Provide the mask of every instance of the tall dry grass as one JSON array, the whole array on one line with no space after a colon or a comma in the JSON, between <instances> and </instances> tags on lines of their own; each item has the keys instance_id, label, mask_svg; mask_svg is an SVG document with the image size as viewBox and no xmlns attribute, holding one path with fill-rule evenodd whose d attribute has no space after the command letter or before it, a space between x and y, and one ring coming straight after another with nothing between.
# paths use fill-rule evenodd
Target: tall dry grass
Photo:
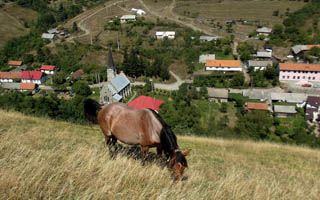
<instances>
[{"instance_id":1,"label":"tall dry grass","mask_svg":"<svg viewBox=\"0 0 320 200\"><path fill-rule=\"evenodd\" d=\"M192 137L179 137L180 146L193 149L191 154L188 158L189 168L186 172L188 180L177 183L173 182L167 169L161 167L155 163L143 165L140 161L123 155L111 160L105 148L102 135L97 127L83 126L43 119L24 116L18 113L8 113L0 110L0 199L7 199L319 199L320 193L320 151L307 148L266 143L256 143L248 141L227 140Z\"/></svg>"}]
</instances>

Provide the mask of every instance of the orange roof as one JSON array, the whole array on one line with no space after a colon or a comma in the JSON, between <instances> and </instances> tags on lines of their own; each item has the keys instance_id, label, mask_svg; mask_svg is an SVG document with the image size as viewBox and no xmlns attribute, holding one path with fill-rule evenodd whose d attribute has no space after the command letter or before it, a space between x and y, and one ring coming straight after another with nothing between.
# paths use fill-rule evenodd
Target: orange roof
<instances>
[{"instance_id":1,"label":"orange roof","mask_svg":"<svg viewBox=\"0 0 320 200\"><path fill-rule=\"evenodd\" d=\"M21 72L0 72L0 78L3 79L21 79Z\"/></svg>"},{"instance_id":2,"label":"orange roof","mask_svg":"<svg viewBox=\"0 0 320 200\"><path fill-rule=\"evenodd\" d=\"M36 84L32 83L21 83L20 85L20 89L23 90L34 90L36 86Z\"/></svg>"},{"instance_id":3,"label":"orange roof","mask_svg":"<svg viewBox=\"0 0 320 200\"><path fill-rule=\"evenodd\" d=\"M315 44L313 45L306 45L307 49L310 49L314 47L320 48L320 44Z\"/></svg>"},{"instance_id":4,"label":"orange roof","mask_svg":"<svg viewBox=\"0 0 320 200\"><path fill-rule=\"evenodd\" d=\"M245 106L246 109L249 110L264 110L268 111L268 104L266 103L261 103L251 102L247 102Z\"/></svg>"},{"instance_id":5,"label":"orange roof","mask_svg":"<svg viewBox=\"0 0 320 200\"><path fill-rule=\"evenodd\" d=\"M280 63L279 66L280 70L297 71L320 71L320 64L313 64L297 63Z\"/></svg>"},{"instance_id":6,"label":"orange roof","mask_svg":"<svg viewBox=\"0 0 320 200\"><path fill-rule=\"evenodd\" d=\"M207 60L206 62L206 66L209 67L235 67L240 68L241 66L240 60Z\"/></svg>"},{"instance_id":7,"label":"orange roof","mask_svg":"<svg viewBox=\"0 0 320 200\"><path fill-rule=\"evenodd\" d=\"M22 61L16 60L10 60L9 62L8 60L8 65L13 66L21 66L22 65Z\"/></svg>"}]
</instances>

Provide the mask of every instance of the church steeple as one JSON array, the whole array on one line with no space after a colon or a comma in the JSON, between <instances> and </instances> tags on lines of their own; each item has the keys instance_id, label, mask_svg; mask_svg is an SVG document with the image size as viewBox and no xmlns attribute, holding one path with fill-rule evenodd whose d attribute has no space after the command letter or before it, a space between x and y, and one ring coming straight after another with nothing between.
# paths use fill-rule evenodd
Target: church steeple
<instances>
[{"instance_id":1,"label":"church steeple","mask_svg":"<svg viewBox=\"0 0 320 200\"><path fill-rule=\"evenodd\" d=\"M116 73L116 69L113 59L112 53L112 49L113 48L109 47L108 55L107 66L106 65L107 69L107 73L108 81L109 81L115 77L117 72Z\"/></svg>"}]
</instances>

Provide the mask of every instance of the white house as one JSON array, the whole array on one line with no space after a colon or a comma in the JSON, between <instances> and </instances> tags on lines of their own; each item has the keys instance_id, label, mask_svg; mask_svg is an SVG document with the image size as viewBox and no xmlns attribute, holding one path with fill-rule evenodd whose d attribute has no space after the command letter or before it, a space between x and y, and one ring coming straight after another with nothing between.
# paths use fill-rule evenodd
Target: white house
<instances>
[{"instance_id":1,"label":"white house","mask_svg":"<svg viewBox=\"0 0 320 200\"><path fill-rule=\"evenodd\" d=\"M215 54L202 54L204 55L200 55L199 58L199 63L206 63L207 60L215 60Z\"/></svg>"},{"instance_id":2,"label":"white house","mask_svg":"<svg viewBox=\"0 0 320 200\"><path fill-rule=\"evenodd\" d=\"M136 21L136 15L124 15L120 18L120 22L122 23L126 23L132 21Z\"/></svg>"},{"instance_id":3,"label":"white house","mask_svg":"<svg viewBox=\"0 0 320 200\"><path fill-rule=\"evenodd\" d=\"M202 42L206 42L215 41L221 38L220 36L211 36L203 35L199 37L199 40Z\"/></svg>"},{"instance_id":4,"label":"white house","mask_svg":"<svg viewBox=\"0 0 320 200\"><path fill-rule=\"evenodd\" d=\"M140 9L132 8L131 11L134 12L136 13L134 14L141 16L146 14L146 12L144 10Z\"/></svg>"},{"instance_id":5,"label":"white house","mask_svg":"<svg viewBox=\"0 0 320 200\"><path fill-rule=\"evenodd\" d=\"M22 83L32 83L40 85L41 84L46 80L46 78L42 72L38 71L22 71L21 80Z\"/></svg>"},{"instance_id":6,"label":"white house","mask_svg":"<svg viewBox=\"0 0 320 200\"><path fill-rule=\"evenodd\" d=\"M45 33L43 33L41 37L43 39L48 40L52 40L50 41L54 40L55 36L55 34Z\"/></svg>"},{"instance_id":7,"label":"white house","mask_svg":"<svg viewBox=\"0 0 320 200\"><path fill-rule=\"evenodd\" d=\"M48 75L54 75L56 73L57 69L57 67L52 65L43 65L40 67L40 71Z\"/></svg>"},{"instance_id":8,"label":"white house","mask_svg":"<svg viewBox=\"0 0 320 200\"><path fill-rule=\"evenodd\" d=\"M272 57L272 51L258 51L257 54L253 55L254 57L264 59L271 59Z\"/></svg>"},{"instance_id":9,"label":"white house","mask_svg":"<svg viewBox=\"0 0 320 200\"><path fill-rule=\"evenodd\" d=\"M206 63L205 69L208 71L212 71L229 72L241 72L242 70L241 64L240 60L207 60Z\"/></svg>"},{"instance_id":10,"label":"white house","mask_svg":"<svg viewBox=\"0 0 320 200\"><path fill-rule=\"evenodd\" d=\"M250 67L254 68L254 71L263 70L264 70L269 66L273 66L273 62L270 60L249 60L248 63L248 67L252 68Z\"/></svg>"},{"instance_id":11,"label":"white house","mask_svg":"<svg viewBox=\"0 0 320 200\"><path fill-rule=\"evenodd\" d=\"M257 34L260 35L268 36L272 33L272 29L267 27L264 27L256 29Z\"/></svg>"},{"instance_id":12,"label":"white house","mask_svg":"<svg viewBox=\"0 0 320 200\"><path fill-rule=\"evenodd\" d=\"M160 31L156 32L156 38L158 39L162 39L166 37L169 39L174 39L175 37L175 32L173 31L169 31L161 32L163 31Z\"/></svg>"}]
</instances>

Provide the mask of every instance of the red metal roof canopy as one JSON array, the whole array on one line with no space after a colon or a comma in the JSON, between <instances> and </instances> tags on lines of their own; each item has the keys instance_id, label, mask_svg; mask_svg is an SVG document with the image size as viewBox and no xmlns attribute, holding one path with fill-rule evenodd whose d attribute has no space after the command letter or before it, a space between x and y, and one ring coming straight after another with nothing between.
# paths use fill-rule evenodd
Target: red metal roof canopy
<instances>
[{"instance_id":1,"label":"red metal roof canopy","mask_svg":"<svg viewBox=\"0 0 320 200\"><path fill-rule=\"evenodd\" d=\"M158 100L154 98L147 96L140 96L128 103L128 105L129 107L137 109L142 109L149 108L154 110L159 111L160 107L164 102L165 101L159 100Z\"/></svg>"}]
</instances>

